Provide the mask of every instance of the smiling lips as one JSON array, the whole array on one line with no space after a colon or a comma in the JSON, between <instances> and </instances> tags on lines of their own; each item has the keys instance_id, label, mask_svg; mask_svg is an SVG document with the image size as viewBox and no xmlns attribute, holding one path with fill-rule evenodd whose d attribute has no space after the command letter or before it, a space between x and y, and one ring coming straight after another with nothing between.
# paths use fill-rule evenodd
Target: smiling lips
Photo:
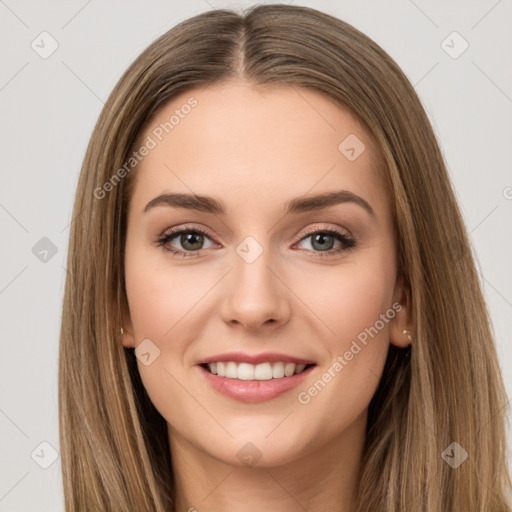
<instances>
[{"instance_id":1,"label":"smiling lips","mask_svg":"<svg viewBox=\"0 0 512 512\"><path fill-rule=\"evenodd\" d=\"M314 362L281 354L271 353L252 355L240 353L230 353L215 356L202 360L198 364L210 385L217 391L233 399L249 402L254 402L268 400L276 397L298 385L316 364Z\"/></svg>"}]
</instances>

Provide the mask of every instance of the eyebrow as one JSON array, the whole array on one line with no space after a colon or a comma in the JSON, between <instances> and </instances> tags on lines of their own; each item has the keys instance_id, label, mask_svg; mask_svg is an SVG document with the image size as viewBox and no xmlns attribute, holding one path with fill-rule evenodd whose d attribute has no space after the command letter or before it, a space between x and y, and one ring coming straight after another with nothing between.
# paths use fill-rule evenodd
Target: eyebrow
<instances>
[{"instance_id":1,"label":"eyebrow","mask_svg":"<svg viewBox=\"0 0 512 512\"><path fill-rule=\"evenodd\" d=\"M361 197L347 190L341 190L312 196L295 198L289 201L285 204L285 214L292 213L299 213L319 210L339 204L350 203L355 204L361 207L373 217L376 217L375 211L368 202ZM160 195L149 201L143 211L145 213L158 206L166 206L220 215L225 215L227 210L222 202L212 197L193 194L175 193L169 193Z\"/></svg>"}]
</instances>

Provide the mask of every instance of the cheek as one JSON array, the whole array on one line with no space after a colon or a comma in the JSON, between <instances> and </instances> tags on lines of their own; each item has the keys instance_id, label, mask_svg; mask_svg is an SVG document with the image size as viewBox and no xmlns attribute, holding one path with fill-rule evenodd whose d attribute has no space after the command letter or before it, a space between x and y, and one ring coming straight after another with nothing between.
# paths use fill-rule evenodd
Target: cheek
<instances>
[{"instance_id":1,"label":"cheek","mask_svg":"<svg viewBox=\"0 0 512 512\"><path fill-rule=\"evenodd\" d=\"M155 339L157 343L171 336L175 328L187 315L208 289L208 283L203 280L197 280L197 273L185 267L177 267L173 269L166 263L167 255L160 249L140 247L127 248L127 254L125 267L126 277L126 288L136 344L145 338Z\"/></svg>"},{"instance_id":2,"label":"cheek","mask_svg":"<svg viewBox=\"0 0 512 512\"><path fill-rule=\"evenodd\" d=\"M350 264L318 270L308 279L304 280L304 273L299 274L294 285L294 290L317 318L321 330L319 334L330 347L329 352L338 351L364 330L374 325L380 314L384 314L391 306L394 289L394 266L388 266L385 258L376 258L372 261L368 260ZM383 330L387 335L388 323Z\"/></svg>"}]
</instances>

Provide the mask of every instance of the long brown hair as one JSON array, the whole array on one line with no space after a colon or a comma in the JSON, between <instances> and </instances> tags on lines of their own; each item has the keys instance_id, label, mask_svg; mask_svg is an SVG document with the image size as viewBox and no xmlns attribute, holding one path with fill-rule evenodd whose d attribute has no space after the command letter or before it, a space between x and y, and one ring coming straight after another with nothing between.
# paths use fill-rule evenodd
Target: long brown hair
<instances>
[{"instance_id":1,"label":"long brown hair","mask_svg":"<svg viewBox=\"0 0 512 512\"><path fill-rule=\"evenodd\" d=\"M167 511L173 508L174 490L166 423L150 401L140 379L132 350L122 348L119 329L122 324L122 307L127 304L124 283L124 246L127 206L134 175L126 166L138 134L159 108L179 93L240 77L253 84L302 86L324 94L352 110L373 134L380 146L392 192L400 273L410 294L415 338L409 355L390 347L382 379L370 405L365 448L357 493L358 511L470 512L510 511L506 497L510 484L506 460L505 417L506 398L487 311L467 235L435 135L415 90L395 62L374 42L347 23L311 8L282 5L261 5L242 13L215 9L182 22L152 43L133 63L118 82L101 112L86 153L77 189L70 238L60 343L59 376L60 442L66 510L124 510ZM459 467L453 467L442 454L451 449L469 455ZM126 172L116 173L124 164Z\"/></svg>"}]
</instances>

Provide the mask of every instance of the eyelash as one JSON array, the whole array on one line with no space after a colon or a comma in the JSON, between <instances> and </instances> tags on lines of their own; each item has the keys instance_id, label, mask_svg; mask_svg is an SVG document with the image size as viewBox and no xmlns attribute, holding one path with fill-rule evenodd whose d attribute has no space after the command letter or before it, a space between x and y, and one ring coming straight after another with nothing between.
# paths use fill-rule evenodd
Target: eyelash
<instances>
[{"instance_id":1,"label":"eyelash","mask_svg":"<svg viewBox=\"0 0 512 512\"><path fill-rule=\"evenodd\" d=\"M206 237L211 238L206 232L199 228L188 226L183 227L164 234L158 238L157 246L177 257L189 258L198 256L207 249L203 249L196 251L183 251L172 248L168 243L179 235L186 233L191 233L200 234ZM341 232L331 228L321 229L316 228L309 231L296 243L299 243L315 234L325 234L333 236L343 244L343 247L336 249L332 249L325 251L314 251L307 249L300 249L314 253L314 257L321 258L332 256L339 253L353 249L356 245L355 240Z\"/></svg>"}]
</instances>

